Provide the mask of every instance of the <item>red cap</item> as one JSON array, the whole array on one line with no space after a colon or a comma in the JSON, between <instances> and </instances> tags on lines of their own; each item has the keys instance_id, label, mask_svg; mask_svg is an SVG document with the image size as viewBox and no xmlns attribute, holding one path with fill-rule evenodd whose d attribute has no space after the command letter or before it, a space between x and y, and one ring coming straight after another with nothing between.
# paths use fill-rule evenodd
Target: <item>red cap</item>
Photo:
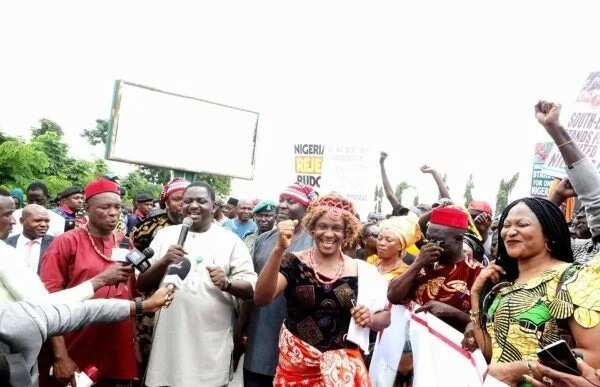
<instances>
[{"instance_id":1,"label":"red cap","mask_svg":"<svg viewBox=\"0 0 600 387\"><path fill-rule=\"evenodd\" d=\"M492 216L492 209L490 205L486 202L484 201L472 200L468 207L469 210L475 210L487 213Z\"/></svg>"},{"instance_id":2,"label":"red cap","mask_svg":"<svg viewBox=\"0 0 600 387\"><path fill-rule=\"evenodd\" d=\"M468 217L466 213L462 210L455 208L449 207L445 207L441 208L437 207L438 208L434 208L431 214L430 223L433 224L450 227L462 229L468 229Z\"/></svg>"},{"instance_id":3,"label":"red cap","mask_svg":"<svg viewBox=\"0 0 600 387\"><path fill-rule=\"evenodd\" d=\"M100 376L100 372L97 367L93 366L88 366L90 367L85 368L83 372L95 383L99 380Z\"/></svg>"},{"instance_id":4,"label":"red cap","mask_svg":"<svg viewBox=\"0 0 600 387\"><path fill-rule=\"evenodd\" d=\"M118 195L120 195L119 185L113 181L104 178L100 178L91 182L86 186L84 190L85 200L89 200L92 197L99 194L108 192L115 193Z\"/></svg>"}]
</instances>

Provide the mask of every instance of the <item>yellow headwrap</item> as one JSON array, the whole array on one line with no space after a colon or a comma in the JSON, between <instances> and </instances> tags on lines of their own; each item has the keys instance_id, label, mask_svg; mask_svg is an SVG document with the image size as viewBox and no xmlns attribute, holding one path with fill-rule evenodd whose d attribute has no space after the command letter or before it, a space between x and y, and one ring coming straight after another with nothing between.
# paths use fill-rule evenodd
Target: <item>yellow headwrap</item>
<instances>
[{"instance_id":1,"label":"yellow headwrap","mask_svg":"<svg viewBox=\"0 0 600 387\"><path fill-rule=\"evenodd\" d=\"M408 215L391 217L382 221L379 225L380 231L389 230L400 240L403 250L413 245L422 238L422 234L418 222L416 215L409 213Z\"/></svg>"}]
</instances>

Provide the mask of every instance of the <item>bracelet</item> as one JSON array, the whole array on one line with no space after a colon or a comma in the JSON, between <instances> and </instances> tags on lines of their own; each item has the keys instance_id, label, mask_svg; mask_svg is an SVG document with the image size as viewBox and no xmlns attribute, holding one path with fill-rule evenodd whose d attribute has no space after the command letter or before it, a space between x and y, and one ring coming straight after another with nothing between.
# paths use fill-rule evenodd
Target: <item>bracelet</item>
<instances>
[{"instance_id":1,"label":"bracelet","mask_svg":"<svg viewBox=\"0 0 600 387\"><path fill-rule=\"evenodd\" d=\"M573 143L573 140L569 140L561 144L557 145L557 146L559 149L562 148L562 147L567 145Z\"/></svg>"},{"instance_id":2,"label":"bracelet","mask_svg":"<svg viewBox=\"0 0 600 387\"><path fill-rule=\"evenodd\" d=\"M470 310L469 312L469 316L470 320L473 324L476 327L480 327L480 311L474 311Z\"/></svg>"},{"instance_id":3,"label":"bracelet","mask_svg":"<svg viewBox=\"0 0 600 387\"><path fill-rule=\"evenodd\" d=\"M139 297L134 300L135 304L135 313L136 319L140 320L142 318L143 314L143 303L142 298L139 298Z\"/></svg>"}]
</instances>

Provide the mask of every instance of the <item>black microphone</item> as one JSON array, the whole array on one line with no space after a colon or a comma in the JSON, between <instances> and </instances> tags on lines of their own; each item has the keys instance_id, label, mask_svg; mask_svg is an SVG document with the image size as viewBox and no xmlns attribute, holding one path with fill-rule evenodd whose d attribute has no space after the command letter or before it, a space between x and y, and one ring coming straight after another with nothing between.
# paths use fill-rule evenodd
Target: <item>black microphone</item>
<instances>
[{"instance_id":1,"label":"black microphone","mask_svg":"<svg viewBox=\"0 0 600 387\"><path fill-rule=\"evenodd\" d=\"M193 223L193 220L189 217L187 217L183 219L182 226L177 244L182 247L183 247L184 244L187 237L187 235Z\"/></svg>"},{"instance_id":2,"label":"black microphone","mask_svg":"<svg viewBox=\"0 0 600 387\"><path fill-rule=\"evenodd\" d=\"M152 248L148 247L141 252L136 249L131 250L125 257L126 262L132 265L141 273L145 272L151 265L149 259L154 255L154 251Z\"/></svg>"},{"instance_id":3,"label":"black microphone","mask_svg":"<svg viewBox=\"0 0 600 387\"><path fill-rule=\"evenodd\" d=\"M183 286L183 282L189 273L191 269L191 263L188 258L183 257L179 262L170 264L167 268L165 275L163 279L163 284L172 289L178 289Z\"/></svg>"}]
</instances>

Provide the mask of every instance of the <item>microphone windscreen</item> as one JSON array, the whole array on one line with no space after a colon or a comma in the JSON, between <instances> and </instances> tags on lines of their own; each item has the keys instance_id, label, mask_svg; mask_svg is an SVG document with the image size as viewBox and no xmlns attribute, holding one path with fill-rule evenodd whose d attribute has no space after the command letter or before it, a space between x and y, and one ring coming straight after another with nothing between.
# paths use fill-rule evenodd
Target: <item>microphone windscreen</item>
<instances>
[{"instance_id":1,"label":"microphone windscreen","mask_svg":"<svg viewBox=\"0 0 600 387\"><path fill-rule=\"evenodd\" d=\"M182 225L189 228L193 225L193 221L192 218L188 217L187 217L183 219Z\"/></svg>"},{"instance_id":2,"label":"microphone windscreen","mask_svg":"<svg viewBox=\"0 0 600 387\"><path fill-rule=\"evenodd\" d=\"M142 251L145 257L149 259L153 257L155 253L153 249L150 247L148 247Z\"/></svg>"},{"instance_id":3,"label":"microphone windscreen","mask_svg":"<svg viewBox=\"0 0 600 387\"><path fill-rule=\"evenodd\" d=\"M191 269L191 262L186 258L182 258L179 262L171 264L167 267L166 275L176 275L182 280L186 278L189 273Z\"/></svg>"},{"instance_id":4,"label":"microphone windscreen","mask_svg":"<svg viewBox=\"0 0 600 387\"><path fill-rule=\"evenodd\" d=\"M171 264L167 267L165 275L163 281L162 281L164 285L171 286L178 289L183 286L183 281L187 276L191 269L191 262L186 258L182 258L181 262Z\"/></svg>"}]
</instances>

